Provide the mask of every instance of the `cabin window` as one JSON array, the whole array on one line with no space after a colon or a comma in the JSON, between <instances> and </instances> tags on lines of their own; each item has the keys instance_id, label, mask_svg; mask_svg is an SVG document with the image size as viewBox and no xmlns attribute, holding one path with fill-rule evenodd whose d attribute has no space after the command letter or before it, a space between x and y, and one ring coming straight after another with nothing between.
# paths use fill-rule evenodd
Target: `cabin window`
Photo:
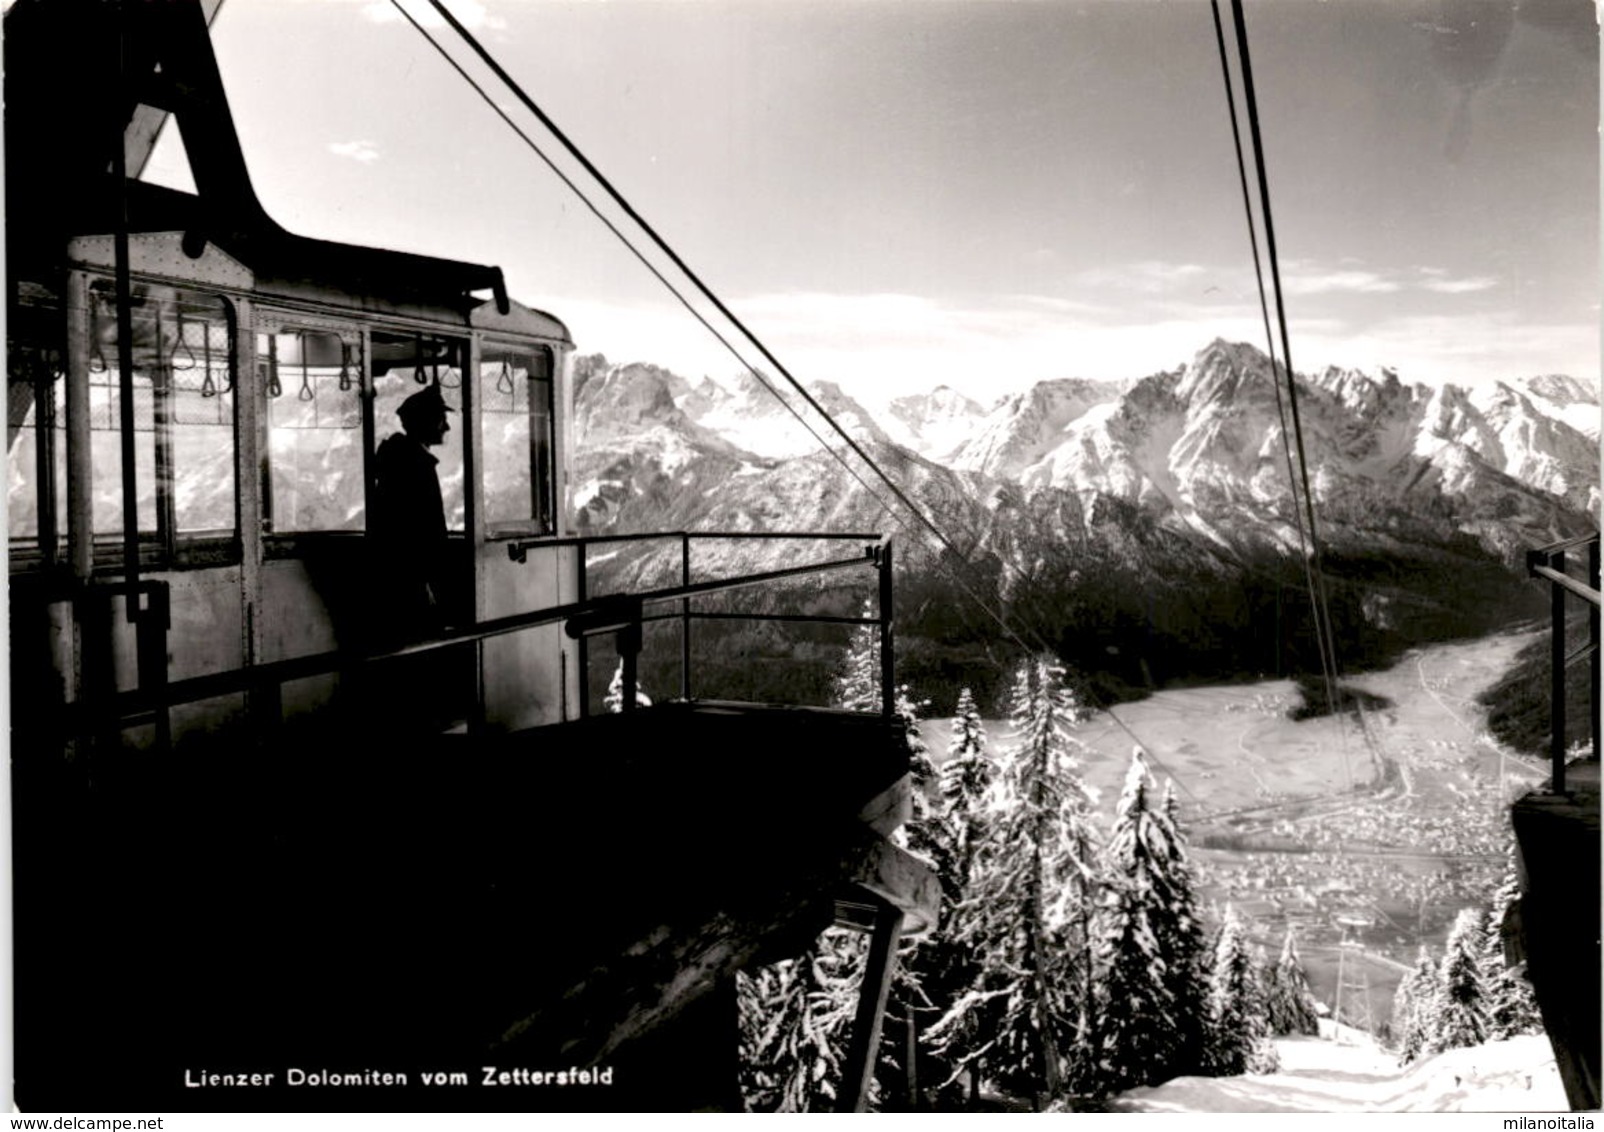
<instances>
[{"instance_id":1,"label":"cabin window","mask_svg":"<svg viewBox=\"0 0 1604 1132\"><path fill-rule=\"evenodd\" d=\"M223 298L189 290L141 284L132 289L131 346L137 529L171 552L181 536L232 535L236 530L237 496L235 477L235 327L233 309ZM88 397L91 436L93 529L97 535L120 534L124 531L122 429L122 401L115 292L110 280L91 283Z\"/></svg>"},{"instance_id":2,"label":"cabin window","mask_svg":"<svg viewBox=\"0 0 1604 1132\"><path fill-rule=\"evenodd\" d=\"M264 518L271 532L363 530L365 522L362 413L362 362L360 334L354 330L288 326L257 334L258 383L267 407L268 451L268 489L264 494Z\"/></svg>"},{"instance_id":3,"label":"cabin window","mask_svg":"<svg viewBox=\"0 0 1604 1132\"><path fill-rule=\"evenodd\" d=\"M547 347L486 342L480 354L478 397L482 407L484 484L486 516L489 532L547 534L555 531L553 365L553 352Z\"/></svg>"},{"instance_id":4,"label":"cabin window","mask_svg":"<svg viewBox=\"0 0 1604 1132\"><path fill-rule=\"evenodd\" d=\"M59 552L66 513L66 454L65 361L62 347L60 310L54 295L27 284L20 284L17 304L12 311L7 364L8 416L8 526L12 568L53 562Z\"/></svg>"},{"instance_id":5,"label":"cabin window","mask_svg":"<svg viewBox=\"0 0 1604 1132\"><path fill-rule=\"evenodd\" d=\"M407 398L437 383L446 404L453 410L447 417L449 428L442 443L430 450L438 461L436 472L440 485L447 529L458 532L465 530L465 499L462 414L463 406L462 373L467 346L463 340L427 335L401 334L375 331L372 335L374 406L374 449L391 435L404 431L396 411Z\"/></svg>"}]
</instances>

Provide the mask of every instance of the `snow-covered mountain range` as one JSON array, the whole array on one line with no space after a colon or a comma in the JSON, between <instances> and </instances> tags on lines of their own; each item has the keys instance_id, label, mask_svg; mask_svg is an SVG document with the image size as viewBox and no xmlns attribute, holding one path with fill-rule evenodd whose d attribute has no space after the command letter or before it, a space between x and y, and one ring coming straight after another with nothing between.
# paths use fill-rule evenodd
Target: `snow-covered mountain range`
<instances>
[{"instance_id":1,"label":"snow-covered mountain range","mask_svg":"<svg viewBox=\"0 0 1604 1132\"><path fill-rule=\"evenodd\" d=\"M810 388L815 399L909 491L959 499L958 514L932 500L932 511L962 545L990 542L1000 501L1054 512L1085 535L1110 515L1227 556L1254 549L1295 550L1299 535L1285 439L1293 435L1286 394L1272 381L1268 359L1251 346L1214 341L1178 370L1118 384L1067 379L1043 381L988 407L946 387L892 401L882 423L833 383ZM1521 547L1576 532L1599 507L1599 401L1597 389L1556 374L1469 388L1404 383L1395 373L1331 369L1299 378L1299 421L1322 534L1339 542L1390 544L1421 532L1465 534L1499 556L1513 557ZM822 449L796 414L838 452L847 448L794 391L778 386L796 415L753 378L736 390L706 379L696 384L651 365L610 366L593 357L580 360L577 405L580 445L575 502L586 529L660 525L665 518L692 527L824 529L872 520L880 505ZM858 471L879 494L885 492L859 463Z\"/></svg>"},{"instance_id":2,"label":"snow-covered mountain range","mask_svg":"<svg viewBox=\"0 0 1604 1132\"><path fill-rule=\"evenodd\" d=\"M1048 380L986 406L947 387L896 400L878 417L834 384L817 384L809 392L947 536L945 546L892 502L889 492L796 392L774 381L786 403L750 376L740 385L688 380L651 364L611 365L598 355L575 359L576 455L571 501L582 533L700 530L885 531L899 541L899 641L923 640L905 666L912 678L928 662L931 680L977 679L996 627L974 608L977 594L1071 662L1109 677L1109 691L1160 686L1169 678L1318 670L1282 414L1268 359L1251 346L1214 341L1179 368L1118 383ZM1469 388L1406 383L1399 374L1332 369L1298 378L1298 408L1334 620L1345 664L1377 663L1412 644L1479 633L1541 611L1540 594L1524 578L1524 549L1596 529L1599 504L1599 395L1596 387L1556 374ZM706 543L696 553L698 578L769 568L801 553L796 544ZM641 550L609 561L619 584L663 583L679 576L678 552ZM849 472L797 418L853 466Z\"/></svg>"}]
</instances>

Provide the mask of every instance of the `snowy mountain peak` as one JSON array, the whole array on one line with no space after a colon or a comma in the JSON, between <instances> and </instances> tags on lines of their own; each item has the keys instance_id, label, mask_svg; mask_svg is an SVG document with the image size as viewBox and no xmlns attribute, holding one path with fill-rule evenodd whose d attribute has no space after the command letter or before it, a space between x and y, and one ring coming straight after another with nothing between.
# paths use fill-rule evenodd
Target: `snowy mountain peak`
<instances>
[{"instance_id":1,"label":"snowy mountain peak","mask_svg":"<svg viewBox=\"0 0 1604 1132\"><path fill-rule=\"evenodd\" d=\"M1600 436L1600 392L1597 384L1591 384L1563 375L1544 375L1512 381L1512 385L1530 396L1537 411L1562 421L1597 444Z\"/></svg>"},{"instance_id":2,"label":"snowy mountain peak","mask_svg":"<svg viewBox=\"0 0 1604 1132\"><path fill-rule=\"evenodd\" d=\"M593 374L586 383L590 404L604 406L611 425L615 427L633 422L649 421L656 424L679 413L675 401L675 387L687 385L683 379L663 368L645 362L606 366Z\"/></svg>"},{"instance_id":3,"label":"snowy mountain peak","mask_svg":"<svg viewBox=\"0 0 1604 1132\"><path fill-rule=\"evenodd\" d=\"M1277 396L1269 357L1248 343L1228 343L1221 339L1215 339L1194 357L1193 361L1183 370L1175 391L1175 396L1195 411L1211 405L1240 410L1252 405L1273 405Z\"/></svg>"},{"instance_id":4,"label":"snowy mountain peak","mask_svg":"<svg viewBox=\"0 0 1604 1132\"><path fill-rule=\"evenodd\" d=\"M1313 378L1312 385L1328 393L1341 405L1364 418L1373 419L1390 410L1399 398L1407 396L1407 392L1394 370L1384 368L1379 379L1361 370L1348 368L1328 367Z\"/></svg>"},{"instance_id":5,"label":"snowy mountain peak","mask_svg":"<svg viewBox=\"0 0 1604 1132\"><path fill-rule=\"evenodd\" d=\"M985 409L972 399L946 385L939 385L928 393L908 395L894 399L888 406L884 427L894 440L908 448L932 458L945 458L968 440L985 416Z\"/></svg>"},{"instance_id":6,"label":"snowy mountain peak","mask_svg":"<svg viewBox=\"0 0 1604 1132\"><path fill-rule=\"evenodd\" d=\"M1068 378L1039 382L1026 391L1005 398L980 421L973 438L954 454L954 463L960 468L1003 478L1016 478L1063 441L1067 429L1094 407L1116 402L1123 388L1114 383Z\"/></svg>"},{"instance_id":7,"label":"snowy mountain peak","mask_svg":"<svg viewBox=\"0 0 1604 1132\"><path fill-rule=\"evenodd\" d=\"M1599 405L1599 387L1565 375L1550 374L1515 379L1515 383L1532 395L1559 405L1565 405L1577 403Z\"/></svg>"},{"instance_id":8,"label":"snowy mountain peak","mask_svg":"<svg viewBox=\"0 0 1604 1132\"><path fill-rule=\"evenodd\" d=\"M806 384L808 391L820 407L840 426L856 440L888 445L893 442L868 411L854 398L841 389L835 381L822 380ZM838 435L832 427L809 411L810 424L833 444L838 440Z\"/></svg>"}]
</instances>

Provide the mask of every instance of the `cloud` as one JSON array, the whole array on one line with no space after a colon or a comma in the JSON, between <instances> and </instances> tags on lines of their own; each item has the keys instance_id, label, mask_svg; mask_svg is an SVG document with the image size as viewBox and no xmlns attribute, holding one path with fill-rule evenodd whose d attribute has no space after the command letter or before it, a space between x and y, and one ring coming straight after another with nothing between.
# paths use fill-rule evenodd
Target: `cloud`
<instances>
[{"instance_id":1,"label":"cloud","mask_svg":"<svg viewBox=\"0 0 1604 1132\"><path fill-rule=\"evenodd\" d=\"M1479 276L1460 278L1451 278L1443 276L1428 278L1421 286L1428 291L1445 294L1465 294L1488 290L1498 286L1498 279L1488 276Z\"/></svg>"},{"instance_id":2,"label":"cloud","mask_svg":"<svg viewBox=\"0 0 1604 1132\"><path fill-rule=\"evenodd\" d=\"M1401 284L1372 271L1350 269L1316 273L1293 272L1282 275L1282 284L1285 291L1290 295L1303 296L1337 293L1363 293L1368 294L1391 293L1401 290Z\"/></svg>"},{"instance_id":3,"label":"cloud","mask_svg":"<svg viewBox=\"0 0 1604 1132\"><path fill-rule=\"evenodd\" d=\"M506 28L506 20L489 14L484 4L476 0L448 0L447 6L458 21L471 30L483 28L498 30ZM372 22L382 24L400 21L404 19L390 0L368 0L362 7L362 14ZM447 22L431 5L421 0L404 0L407 11L425 28L444 28Z\"/></svg>"},{"instance_id":4,"label":"cloud","mask_svg":"<svg viewBox=\"0 0 1604 1132\"><path fill-rule=\"evenodd\" d=\"M873 408L895 397L946 383L985 403L1046 378L1071 377L1111 380L1137 377L1185 364L1214 336L1255 342L1263 335L1256 310L1245 306L1225 313L1200 307L1199 316L1144 318L1115 309L1031 295L962 303L894 293L860 295L803 292L766 294L730 299L730 306L800 380L834 380ZM603 352L613 361L651 360L685 376L734 377L740 365L688 316L661 305L564 304L552 307L568 323L581 352ZM1297 322L1293 334L1332 329L1329 323ZM755 349L739 343L748 360L765 365Z\"/></svg>"},{"instance_id":5,"label":"cloud","mask_svg":"<svg viewBox=\"0 0 1604 1132\"><path fill-rule=\"evenodd\" d=\"M1136 294L1159 295L1181 290L1192 291L1206 285L1206 281L1213 280L1218 287L1237 273L1221 270L1194 263L1176 263L1154 260L1143 260L1128 263L1091 268L1077 273L1068 280L1071 286L1103 290L1112 289Z\"/></svg>"},{"instance_id":6,"label":"cloud","mask_svg":"<svg viewBox=\"0 0 1604 1132\"><path fill-rule=\"evenodd\" d=\"M1069 290L1091 295L1115 293L1143 298L1151 302L1154 313L1175 302L1189 302L1214 296L1213 302L1224 303L1255 300L1258 288L1251 270L1241 267L1221 267L1190 262L1143 260L1122 264L1104 265L1077 272L1065 282ZM1498 285L1492 276L1455 276L1445 268L1431 267L1397 270L1368 266L1350 256L1336 262L1293 257L1282 262L1282 281L1285 292L1292 297L1392 295L1408 292L1460 295L1486 291Z\"/></svg>"},{"instance_id":7,"label":"cloud","mask_svg":"<svg viewBox=\"0 0 1604 1132\"><path fill-rule=\"evenodd\" d=\"M1320 333L1293 336L1296 366L1301 372L1327 364L1356 367L1377 373L1382 366L1394 368L1405 382L1470 384L1540 373L1565 373L1584 380L1596 380L1599 372L1600 331L1595 324L1538 324L1522 320L1512 312L1478 312L1465 314L1402 315L1332 334Z\"/></svg>"},{"instance_id":8,"label":"cloud","mask_svg":"<svg viewBox=\"0 0 1604 1132\"><path fill-rule=\"evenodd\" d=\"M330 152L338 156L348 158L364 164L371 164L379 159L380 153L374 143L366 140L355 140L346 142L330 142L327 147Z\"/></svg>"},{"instance_id":9,"label":"cloud","mask_svg":"<svg viewBox=\"0 0 1604 1132\"><path fill-rule=\"evenodd\" d=\"M1109 313L1111 309L1105 304L1082 301L1061 296L1056 296L1022 293L1002 297L1002 301L1014 304L1021 304L1027 307L1034 307L1060 314L1090 316Z\"/></svg>"},{"instance_id":10,"label":"cloud","mask_svg":"<svg viewBox=\"0 0 1604 1132\"><path fill-rule=\"evenodd\" d=\"M1256 303L1169 302L1163 310L1112 307L1096 310L1029 294L957 303L897 293L860 295L808 292L731 297L730 305L796 377L804 381L833 380L874 410L894 397L946 384L984 403L1048 378L1131 379L1184 365L1215 336L1263 347L1263 327ZM1294 317L1290 328L1296 368L1307 373L1332 365L1378 374L1383 366L1395 368L1404 382L1467 384L1534 373L1563 372L1588 380L1598 376L1599 339L1597 326L1525 324L1508 311L1386 316L1368 322L1316 313ZM604 352L612 361L649 360L689 377L734 378L740 364L687 315L665 304L612 305L552 299L550 307L569 324L581 352ZM730 335L750 361L767 368L756 349Z\"/></svg>"},{"instance_id":11,"label":"cloud","mask_svg":"<svg viewBox=\"0 0 1604 1132\"><path fill-rule=\"evenodd\" d=\"M1494 289L1499 282L1495 277L1483 275L1457 276L1446 268L1429 264L1403 270L1386 270L1367 267L1351 257L1343 257L1335 267L1308 259L1287 260L1283 265L1283 285L1288 294L1302 297L1345 294L1394 294L1402 292L1421 292L1450 295L1470 294Z\"/></svg>"}]
</instances>

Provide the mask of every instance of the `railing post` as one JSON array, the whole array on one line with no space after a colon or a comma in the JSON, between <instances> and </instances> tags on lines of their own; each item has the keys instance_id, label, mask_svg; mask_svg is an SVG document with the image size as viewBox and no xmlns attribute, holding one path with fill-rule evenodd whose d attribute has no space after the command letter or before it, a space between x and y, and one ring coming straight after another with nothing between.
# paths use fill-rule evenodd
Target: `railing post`
<instances>
[{"instance_id":1,"label":"railing post","mask_svg":"<svg viewBox=\"0 0 1604 1132\"><path fill-rule=\"evenodd\" d=\"M1601 722L1600 705L1601 681L1604 677L1604 669L1601 665L1601 611L1599 606L1590 603L1589 614L1589 643L1591 647L1590 670L1591 681L1589 694L1592 750L1592 757L1596 760L1601 757ZM1600 540L1595 537L1589 545L1589 577L1591 586L1596 590L1601 590L1601 573Z\"/></svg>"},{"instance_id":2,"label":"railing post","mask_svg":"<svg viewBox=\"0 0 1604 1132\"><path fill-rule=\"evenodd\" d=\"M1565 590L1560 586L1551 583L1551 742L1550 747L1552 791L1555 795L1565 792L1565 722L1566 718L1565 697ZM1548 563L1550 568L1561 574L1565 573L1565 552L1559 549L1550 555Z\"/></svg>"},{"instance_id":3,"label":"railing post","mask_svg":"<svg viewBox=\"0 0 1604 1132\"><path fill-rule=\"evenodd\" d=\"M118 422L120 446L123 559L124 580L129 596L124 610L127 622L134 625L140 617L138 594L140 578L139 510L138 506L135 395L133 365L132 292L130 258L127 176L123 127L120 121L112 140L114 199L114 280L116 311L118 375ZM126 31L119 16L117 91L128 89Z\"/></svg>"},{"instance_id":4,"label":"railing post","mask_svg":"<svg viewBox=\"0 0 1604 1132\"><path fill-rule=\"evenodd\" d=\"M621 710L626 713L636 710L638 698L638 658L642 646L643 628L638 618L617 631L617 649L621 659L622 695Z\"/></svg>"},{"instance_id":5,"label":"railing post","mask_svg":"<svg viewBox=\"0 0 1604 1132\"><path fill-rule=\"evenodd\" d=\"M893 716L895 709L895 680L893 627L892 620L894 600L892 567L893 563L892 543L888 540L880 548L878 564L879 599L880 655L882 714L887 717Z\"/></svg>"},{"instance_id":6,"label":"railing post","mask_svg":"<svg viewBox=\"0 0 1604 1132\"><path fill-rule=\"evenodd\" d=\"M154 713L156 748L164 752L171 749L170 713L166 700L166 690L168 682L167 643L171 619L169 586L164 581L145 585L148 604L142 603L142 594L136 589L130 591L128 601L141 608L135 625L138 684L141 693L148 696Z\"/></svg>"},{"instance_id":7,"label":"railing post","mask_svg":"<svg viewBox=\"0 0 1604 1132\"><path fill-rule=\"evenodd\" d=\"M687 702L691 697L691 640L690 597L681 598L681 641L682 663L680 697ZM680 585L689 587L690 569L690 534L682 531L681 538L682 577Z\"/></svg>"},{"instance_id":8,"label":"railing post","mask_svg":"<svg viewBox=\"0 0 1604 1132\"><path fill-rule=\"evenodd\" d=\"M590 711L588 649L588 637L582 635L578 638L576 659L578 696L578 714L581 719L589 717ZM587 599L587 556L588 544L581 539L575 547L576 559L576 604L583 604Z\"/></svg>"},{"instance_id":9,"label":"railing post","mask_svg":"<svg viewBox=\"0 0 1604 1132\"><path fill-rule=\"evenodd\" d=\"M615 637L620 663L621 702L619 710L626 713L635 711L639 703L638 684L638 663L644 640L644 605L637 596L621 596L604 600L621 605L618 616L623 623L617 628Z\"/></svg>"}]
</instances>

